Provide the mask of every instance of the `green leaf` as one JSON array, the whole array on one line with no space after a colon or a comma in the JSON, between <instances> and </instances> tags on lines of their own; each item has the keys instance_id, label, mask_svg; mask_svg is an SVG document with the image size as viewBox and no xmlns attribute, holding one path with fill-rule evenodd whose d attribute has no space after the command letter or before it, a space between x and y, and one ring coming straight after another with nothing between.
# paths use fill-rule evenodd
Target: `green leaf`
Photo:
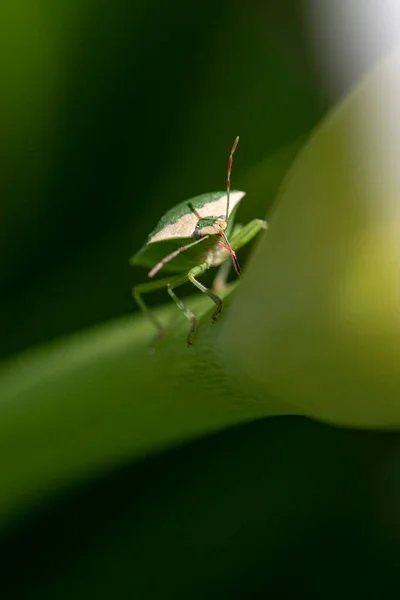
<instances>
[{"instance_id":1,"label":"green leaf","mask_svg":"<svg viewBox=\"0 0 400 600\"><path fill-rule=\"evenodd\" d=\"M297 406L298 410L318 419L345 426L397 428L400 424L400 168L400 121L398 113L400 102L400 53L396 52L376 69L339 107L322 125L304 148L290 172L282 189L277 207L270 220L268 235L263 238L234 301L229 317L223 324L223 333L218 339L220 350L225 349L228 373L247 378L248 385Z\"/></svg>"},{"instance_id":2,"label":"green leaf","mask_svg":"<svg viewBox=\"0 0 400 600\"><path fill-rule=\"evenodd\" d=\"M2 483L0 509L2 518L57 486L180 441L263 416L282 414L305 414L337 424L365 427L397 427L400 422L400 373L398 257L400 186L393 170L393 147L387 143L400 140L398 121L390 122L390 127L375 128L373 139L366 135L370 102L398 76L398 55L378 69L321 127L302 153L288 177L275 212L240 285L229 298L219 323L212 326L210 300L196 296L189 304L202 319L194 347L184 346L188 324L173 304L161 309L161 318L169 323L170 331L153 356L145 351L153 329L142 317L123 319L21 355L2 367L0 374L0 448Z\"/></svg>"},{"instance_id":3,"label":"green leaf","mask_svg":"<svg viewBox=\"0 0 400 600\"><path fill-rule=\"evenodd\" d=\"M0 471L2 475L2 492L0 496L0 514L3 518L21 504L33 501L42 492L135 456L140 456L173 443L267 414L281 414L286 408L272 399L263 398L262 403L236 379L225 374L226 357L214 345L221 324L213 326L209 317L200 327L196 345L186 348L187 322L172 303L160 312L162 321L169 322L173 326L154 354L148 354L147 345L154 334L152 326L142 316L123 319L30 352L4 365L0 372ZM210 300L196 296L189 305L199 315L210 309Z\"/></svg>"}]
</instances>

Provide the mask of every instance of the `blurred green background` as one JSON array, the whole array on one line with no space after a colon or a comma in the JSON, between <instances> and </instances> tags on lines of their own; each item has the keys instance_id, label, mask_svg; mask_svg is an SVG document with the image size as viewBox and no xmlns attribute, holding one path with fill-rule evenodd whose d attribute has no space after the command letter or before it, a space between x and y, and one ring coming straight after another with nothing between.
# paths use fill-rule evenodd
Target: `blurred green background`
<instances>
[{"instance_id":1,"label":"blurred green background","mask_svg":"<svg viewBox=\"0 0 400 600\"><path fill-rule=\"evenodd\" d=\"M0 88L0 332L0 358L11 359L20 351L136 310L129 293L133 284L145 279L145 272L128 266L128 258L137 250L164 211L185 198L224 187L227 153L236 134L241 136L233 172L233 187L248 189L252 170L265 160L269 167L262 196L248 195L238 218L266 217L276 191L302 140L326 113L329 106L314 65L304 3L293 0L278 3L259 0L220 2L72 0L66 4L45 0L4 0L0 6ZM113 470L40 501L4 528L1 545L6 598L96 598L113 596L143 598L335 598L348 595L382 596L397 583L400 476L398 435L335 429L300 418L284 417L249 424ZM160 292L149 303L163 302L166 293Z\"/></svg>"},{"instance_id":2,"label":"blurred green background","mask_svg":"<svg viewBox=\"0 0 400 600\"><path fill-rule=\"evenodd\" d=\"M234 137L240 133L241 141L234 167L233 185L239 188L248 169L310 130L322 113L317 81L313 79L302 28L302 13L297 2L277 7L273 3L255 2L245 6L238 2L205 3L178 2L74 1L61 5L48 0L2 2L0 17L7 31L1 40L0 84L3 91L0 107L0 149L2 176L0 234L0 282L2 296L0 356L4 356L55 336L135 310L130 294L132 283L143 280L145 273L129 267L127 260L141 246L164 211L178 202L202 192L224 188L227 156ZM259 200L263 218L269 198Z\"/></svg>"}]
</instances>

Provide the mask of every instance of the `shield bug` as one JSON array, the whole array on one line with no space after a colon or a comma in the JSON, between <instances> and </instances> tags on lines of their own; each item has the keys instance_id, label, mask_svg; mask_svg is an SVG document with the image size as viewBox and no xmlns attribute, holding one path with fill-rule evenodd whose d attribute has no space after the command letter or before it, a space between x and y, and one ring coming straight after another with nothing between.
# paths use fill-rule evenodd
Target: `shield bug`
<instances>
[{"instance_id":1,"label":"shield bug","mask_svg":"<svg viewBox=\"0 0 400 600\"><path fill-rule=\"evenodd\" d=\"M190 322L190 330L186 342L191 345L197 325L196 317L175 293L175 289L189 281L212 300L217 305L211 320L215 322L222 311L223 301L215 292L222 287L227 275L226 261L231 259L236 272L240 276L241 271L235 252L249 242L261 230L267 227L266 222L256 218L244 226L234 226L235 213L246 192L231 190L231 173L233 158L239 139L237 136L229 154L226 184L226 191L202 194L179 204L166 213L149 236L146 244L130 260L130 264L151 268L147 275L152 280L161 270L171 273L169 277L141 284L133 288L133 296L139 306L155 325L159 338L163 333L163 327L143 301L142 295L161 288L166 287L169 294L179 308ZM216 279L213 291L204 286L198 279L207 269L221 265L221 273Z\"/></svg>"}]
</instances>

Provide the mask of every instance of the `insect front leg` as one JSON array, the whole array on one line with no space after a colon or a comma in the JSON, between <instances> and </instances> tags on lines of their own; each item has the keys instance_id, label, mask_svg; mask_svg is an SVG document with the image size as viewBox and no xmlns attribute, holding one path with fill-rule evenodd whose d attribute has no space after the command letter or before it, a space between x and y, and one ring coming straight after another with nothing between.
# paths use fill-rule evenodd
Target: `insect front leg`
<instances>
[{"instance_id":1,"label":"insect front leg","mask_svg":"<svg viewBox=\"0 0 400 600\"><path fill-rule=\"evenodd\" d=\"M188 276L189 280L200 290L208 296L217 306L217 308L213 314L212 319L213 323L215 323L219 316L221 312L223 303L221 298L197 280L196 278L206 271L209 267L208 263L205 262L195 267L189 271Z\"/></svg>"},{"instance_id":2,"label":"insect front leg","mask_svg":"<svg viewBox=\"0 0 400 600\"><path fill-rule=\"evenodd\" d=\"M209 263L205 262L190 270L185 278L190 280L197 288L207 295L217 304L217 308L212 317L214 323L216 321L222 309L222 299L198 281L196 278L205 272L209 267ZM182 279L178 278L175 282L171 282L168 286L168 292L177 305L191 323L191 327L187 339L187 344L192 345L194 335L197 327L197 320L195 316L182 301L178 298L173 290L177 286L182 284Z\"/></svg>"}]
</instances>

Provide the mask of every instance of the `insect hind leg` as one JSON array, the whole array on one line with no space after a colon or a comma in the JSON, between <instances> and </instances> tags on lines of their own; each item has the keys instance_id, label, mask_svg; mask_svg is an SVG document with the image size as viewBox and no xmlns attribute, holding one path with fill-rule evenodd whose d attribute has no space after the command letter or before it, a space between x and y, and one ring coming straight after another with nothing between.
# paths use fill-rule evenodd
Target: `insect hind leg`
<instances>
[{"instance_id":1,"label":"insect hind leg","mask_svg":"<svg viewBox=\"0 0 400 600\"><path fill-rule=\"evenodd\" d=\"M156 336L150 344L149 347L151 351L154 351L154 347L157 341L159 341L163 336L165 332L165 328L159 321L152 310L151 311L142 298L142 295L160 289L165 288L171 282L171 278L167 278L161 280L140 284L136 286L132 289L132 295L138 306L153 324L157 331Z\"/></svg>"},{"instance_id":2,"label":"insect hind leg","mask_svg":"<svg viewBox=\"0 0 400 600\"><path fill-rule=\"evenodd\" d=\"M175 286L171 282L167 287L167 291L170 296L174 301L178 307L184 314L186 318L190 321L191 327L187 339L187 344L190 345L192 344L192 340L197 327L197 320L194 314L190 310L178 297L173 290Z\"/></svg>"}]
</instances>

